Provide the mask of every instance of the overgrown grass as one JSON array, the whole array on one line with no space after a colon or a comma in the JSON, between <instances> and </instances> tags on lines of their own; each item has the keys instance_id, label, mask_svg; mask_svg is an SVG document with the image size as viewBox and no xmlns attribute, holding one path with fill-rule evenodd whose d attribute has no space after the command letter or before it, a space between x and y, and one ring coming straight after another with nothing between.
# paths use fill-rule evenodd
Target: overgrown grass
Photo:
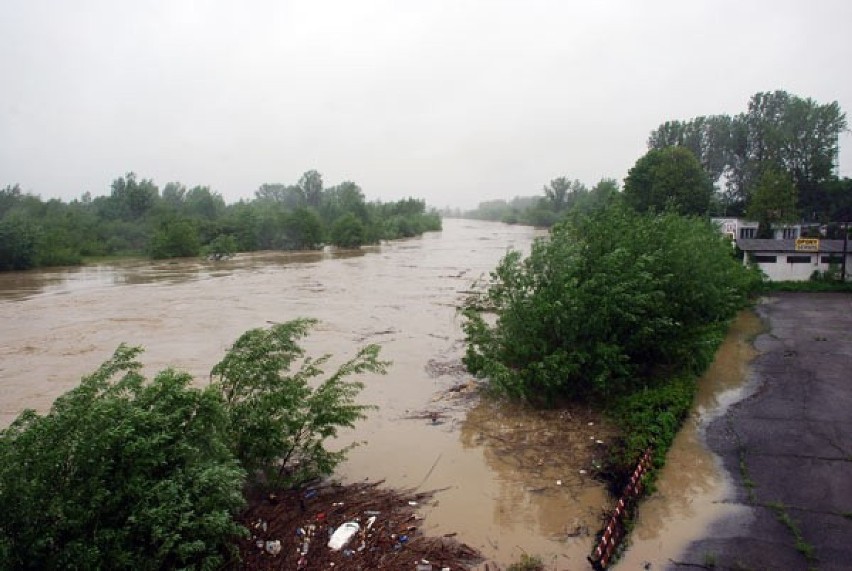
<instances>
[{"instance_id":1,"label":"overgrown grass","mask_svg":"<svg viewBox=\"0 0 852 571\"><path fill-rule=\"evenodd\" d=\"M773 282L765 282L762 287L765 292L795 292L818 293L831 292L848 293L852 293L852 281L843 282L831 281L777 281Z\"/></svg>"},{"instance_id":2,"label":"overgrown grass","mask_svg":"<svg viewBox=\"0 0 852 571\"><path fill-rule=\"evenodd\" d=\"M727 329L727 324L719 324L704 330L702 342L695 345L701 349L695 351L688 362L678 370L663 370L642 388L629 394L611 399L606 405L605 412L620 428L623 435L610 449L607 471L615 486L623 486L636 464L637 460L650 446L653 450L653 465L660 469L665 463L667 453L684 422L688 418L697 390L698 379L710 366ZM645 480L648 491L652 491L656 473L652 470Z\"/></svg>"},{"instance_id":3,"label":"overgrown grass","mask_svg":"<svg viewBox=\"0 0 852 571\"><path fill-rule=\"evenodd\" d=\"M754 503L756 499L754 490L756 485L750 476L746 460L745 449L741 447L739 451L739 468L742 481L747 493L747 498L750 503Z\"/></svg>"},{"instance_id":4,"label":"overgrown grass","mask_svg":"<svg viewBox=\"0 0 852 571\"><path fill-rule=\"evenodd\" d=\"M785 505L780 502L773 502L766 505L775 513L777 520L790 530L795 539L795 548L800 553L811 563L816 562L815 550L812 544L805 540L798 525L790 516Z\"/></svg>"},{"instance_id":5,"label":"overgrown grass","mask_svg":"<svg viewBox=\"0 0 852 571\"><path fill-rule=\"evenodd\" d=\"M623 486L636 464L637 460L649 446L653 448L653 461L656 468L664 465L666 455L678 431L689 414L697 388L697 375L689 373L681 373L670 378L659 380L657 385L649 387L613 401L608 408L608 414L620 428L623 435L610 450L608 471L617 489ZM646 484L654 479L652 474Z\"/></svg>"}]
</instances>

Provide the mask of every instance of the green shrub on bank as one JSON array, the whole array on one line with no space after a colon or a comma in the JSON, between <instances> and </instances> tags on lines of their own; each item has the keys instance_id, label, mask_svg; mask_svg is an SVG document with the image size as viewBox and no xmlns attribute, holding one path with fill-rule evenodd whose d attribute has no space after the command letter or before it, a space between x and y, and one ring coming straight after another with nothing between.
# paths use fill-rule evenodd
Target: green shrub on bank
<instances>
[{"instance_id":1,"label":"green shrub on bank","mask_svg":"<svg viewBox=\"0 0 852 571\"><path fill-rule=\"evenodd\" d=\"M354 399L363 387L362 383L347 380L348 376L366 373L384 373L388 363L378 359L379 345L366 346L318 385L314 381L324 374L322 367L331 357L326 355L316 359L306 357L298 342L316 321L307 319L299 319L264 329L253 329L243 334L228 351L225 357L213 368L211 376L225 400L225 409L230 421L229 446L252 478L260 478L259 483L281 486L301 483L319 476L328 475L345 456L348 448L334 452L323 447L325 440L336 435L340 427L353 427L356 421L364 418L369 406L357 404Z\"/></svg>"},{"instance_id":2,"label":"green shrub on bank","mask_svg":"<svg viewBox=\"0 0 852 571\"><path fill-rule=\"evenodd\" d=\"M141 374L140 349L122 345L95 373L84 378L80 385L58 398L46 416L25 410L0 437L0 569L94 569L135 568L145 570L184 568L218 569L229 559L234 539L247 531L232 520L244 503L242 493L246 482L297 484L331 472L347 451L327 451L324 442L342 427L351 427L369 407L353 402L363 385L348 380L349 375L383 371L386 364L378 360L378 346L367 346L318 385L314 384L329 356L306 358L298 343L314 321L304 319L243 333L213 370L214 381L204 389L193 388L191 376L168 368L149 381Z\"/></svg>"},{"instance_id":3,"label":"green shrub on bank","mask_svg":"<svg viewBox=\"0 0 852 571\"><path fill-rule=\"evenodd\" d=\"M683 373L663 379L658 383L649 386L611 402L607 414L620 429L622 434L616 443L610 447L610 454L605 472L615 478L615 489L620 489L627 483L619 479L630 473L642 453L650 447L654 450L654 464L659 467L665 463L665 456L682 424L689 414L697 388L697 380L695 374Z\"/></svg>"},{"instance_id":4,"label":"green shrub on bank","mask_svg":"<svg viewBox=\"0 0 852 571\"><path fill-rule=\"evenodd\" d=\"M517 252L508 253L491 276L491 282L485 292L468 300L464 310L464 329L468 343L465 362L471 372L489 378L494 389L511 396L548 403L562 398L610 400L653 386L654 379L682 370L700 373L710 362L720 339L720 329L746 302L749 294L760 282L759 273L739 263L716 228L704 219L682 217L671 212L638 214L617 200L586 216L574 216L554 227L548 239L536 241L527 259Z\"/></svg>"},{"instance_id":5,"label":"green shrub on bank","mask_svg":"<svg viewBox=\"0 0 852 571\"><path fill-rule=\"evenodd\" d=\"M852 281L845 282L826 280L811 280L809 281L768 281L762 286L762 291L769 293L774 292L797 292L820 293L829 292L852 293Z\"/></svg>"},{"instance_id":6,"label":"green shrub on bank","mask_svg":"<svg viewBox=\"0 0 852 571\"><path fill-rule=\"evenodd\" d=\"M190 387L191 376L171 370L162 371L150 383L140 374L141 364L135 359L141 350L122 346L96 372L82 380L81 385L58 398L46 416L28 410L0 435L0 559L9 568L59 569L215 567L223 563L230 541L243 531L231 518L243 504L241 490L245 475L226 445L227 419L220 394L214 388L198 389Z\"/></svg>"}]
</instances>

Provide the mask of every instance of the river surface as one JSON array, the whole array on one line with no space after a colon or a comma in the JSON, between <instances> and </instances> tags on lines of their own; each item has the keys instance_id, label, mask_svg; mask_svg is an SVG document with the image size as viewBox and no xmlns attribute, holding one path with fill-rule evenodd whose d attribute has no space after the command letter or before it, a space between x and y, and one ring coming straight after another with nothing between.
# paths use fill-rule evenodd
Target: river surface
<instances>
[{"instance_id":1,"label":"river surface","mask_svg":"<svg viewBox=\"0 0 852 571\"><path fill-rule=\"evenodd\" d=\"M379 406L357 428L342 435L338 445L360 442L336 473L343 481L385 480L388 486L438 491L421 509L427 534L450 534L480 550L492 561L506 566L526 553L540 556L550 569L583 569L603 514L613 506L603 486L589 477L591 459L600 454L615 430L602 424L592 410L538 412L476 398L474 391L449 389L475 384L460 365L464 346L457 307L476 280L484 279L510 247L527 253L534 238L543 234L529 227L446 219L443 231L352 252L270 253L243 254L225 262L182 260L165 262L131 261L76 268L0 273L0 426L6 426L26 407L46 412L54 399L107 359L120 342L144 346L143 362L149 375L169 366L190 372L201 383L208 382L209 371L243 330L304 316L320 320L304 344L310 355L333 354L332 365L341 363L366 343L381 344L383 358L393 362L386 376L368 376L360 401ZM724 480L712 456L700 444L698 425L741 382L748 349L742 342L751 332L745 316L730 334L703 383L695 414L677 441L658 485L659 493L644 504L623 569L632 569L649 561L662 564L702 530L724 492Z\"/></svg>"},{"instance_id":2,"label":"river surface","mask_svg":"<svg viewBox=\"0 0 852 571\"><path fill-rule=\"evenodd\" d=\"M245 254L223 262L184 260L163 262L135 261L70 268L0 274L0 424L7 425L25 408L47 411L53 400L108 358L120 342L144 346L143 362L148 375L169 366L188 371L202 384L227 347L245 330L306 315L320 321L304 344L310 355L333 354L332 363L340 363L368 342L381 344L383 358L393 361L387 376L368 376L360 401L380 406L354 430L341 436L340 443L361 442L337 472L344 481L385 479L389 486L441 491L422 510L427 534L457 533L457 538L483 551L489 559L504 564L517 560L522 552L539 555L560 569L583 568L601 513L609 502L603 487L579 471L574 452L585 454L607 431L582 414L537 413L518 407L479 401L468 392L447 390L471 381L459 364L464 347L457 307L476 279L486 277L509 248L527 251L540 232L528 227L446 219L443 231L352 252L276 253ZM438 413L437 423L424 416Z\"/></svg>"}]
</instances>

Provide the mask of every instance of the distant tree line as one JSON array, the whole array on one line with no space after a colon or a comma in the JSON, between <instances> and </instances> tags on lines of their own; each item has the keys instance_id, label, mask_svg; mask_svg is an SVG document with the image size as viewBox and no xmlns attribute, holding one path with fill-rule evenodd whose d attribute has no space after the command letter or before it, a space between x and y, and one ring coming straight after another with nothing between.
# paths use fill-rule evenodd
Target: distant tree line
<instances>
[{"instance_id":1,"label":"distant tree line","mask_svg":"<svg viewBox=\"0 0 852 571\"><path fill-rule=\"evenodd\" d=\"M647 153L637 161L624 181L623 193L627 203L639 212L672 210L685 215L745 216L760 223L759 236L770 236L772 225L800 221L827 223L852 221L852 179L837 177L836 172L840 133L847 129L846 117L836 102L823 104L782 91L756 93L750 100L747 111L736 116L714 115L665 122L650 134ZM559 176L543 188L543 195L482 202L477 209L465 213L465 217L550 227L577 204L580 210L590 210L619 190L616 181L606 178L590 190L578 180ZM839 228L829 228L829 234L839 234Z\"/></svg>"},{"instance_id":2,"label":"distant tree line","mask_svg":"<svg viewBox=\"0 0 852 571\"><path fill-rule=\"evenodd\" d=\"M321 174L311 169L295 184L262 184L253 198L227 205L221 196L206 186L187 187L177 182L168 183L161 190L151 179L140 179L132 172L113 181L109 195L94 197L89 193L67 203L57 199L45 201L35 195L22 192L19 184L0 189L0 270L16 270L42 266L75 265L87 257L126 255L146 255L156 259L204 255L219 256L248 251L317 249L326 243L352 249L382 240L413 236L441 228L440 215L426 208L425 201L412 198L387 203L367 202L360 186L348 181L325 189Z\"/></svg>"},{"instance_id":3,"label":"distant tree line","mask_svg":"<svg viewBox=\"0 0 852 571\"><path fill-rule=\"evenodd\" d=\"M550 227L559 221L571 210L582 212L592 211L619 192L618 182L613 179L603 179L590 189L578 180L562 176L551 180L549 184L544 186L542 195L536 196L517 197L509 201L498 199L481 202L476 209L466 212L462 215L467 218L505 222L511 224L524 224L541 227Z\"/></svg>"},{"instance_id":4,"label":"distant tree line","mask_svg":"<svg viewBox=\"0 0 852 571\"><path fill-rule=\"evenodd\" d=\"M711 184L715 184L720 191L711 195L712 201L708 208L714 215L747 216L767 224L797 220L824 222L852 219L852 181L848 178L839 179L836 173L840 134L847 129L846 116L836 101L824 104L779 90L772 92L760 92L751 97L746 111L735 116L723 115L701 116L686 120L674 120L663 123L649 135L648 146L651 153L675 147L689 150L696 158Z\"/></svg>"}]
</instances>

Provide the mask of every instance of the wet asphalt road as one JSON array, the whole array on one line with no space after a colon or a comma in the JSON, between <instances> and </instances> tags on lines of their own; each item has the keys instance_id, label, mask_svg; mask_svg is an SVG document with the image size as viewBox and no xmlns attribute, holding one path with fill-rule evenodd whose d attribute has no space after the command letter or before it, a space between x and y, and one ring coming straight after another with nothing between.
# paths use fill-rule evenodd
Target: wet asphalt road
<instances>
[{"instance_id":1,"label":"wet asphalt road","mask_svg":"<svg viewBox=\"0 0 852 571\"><path fill-rule=\"evenodd\" d=\"M752 364L751 394L709 425L706 436L709 447L721 457L735 487L729 501L742 504L740 515L714 524L707 537L693 544L675 568L852 570L852 294L774 294L757 308L770 329L754 341L760 353ZM782 522L785 518L798 532ZM810 558L802 553L812 549Z\"/></svg>"}]
</instances>

